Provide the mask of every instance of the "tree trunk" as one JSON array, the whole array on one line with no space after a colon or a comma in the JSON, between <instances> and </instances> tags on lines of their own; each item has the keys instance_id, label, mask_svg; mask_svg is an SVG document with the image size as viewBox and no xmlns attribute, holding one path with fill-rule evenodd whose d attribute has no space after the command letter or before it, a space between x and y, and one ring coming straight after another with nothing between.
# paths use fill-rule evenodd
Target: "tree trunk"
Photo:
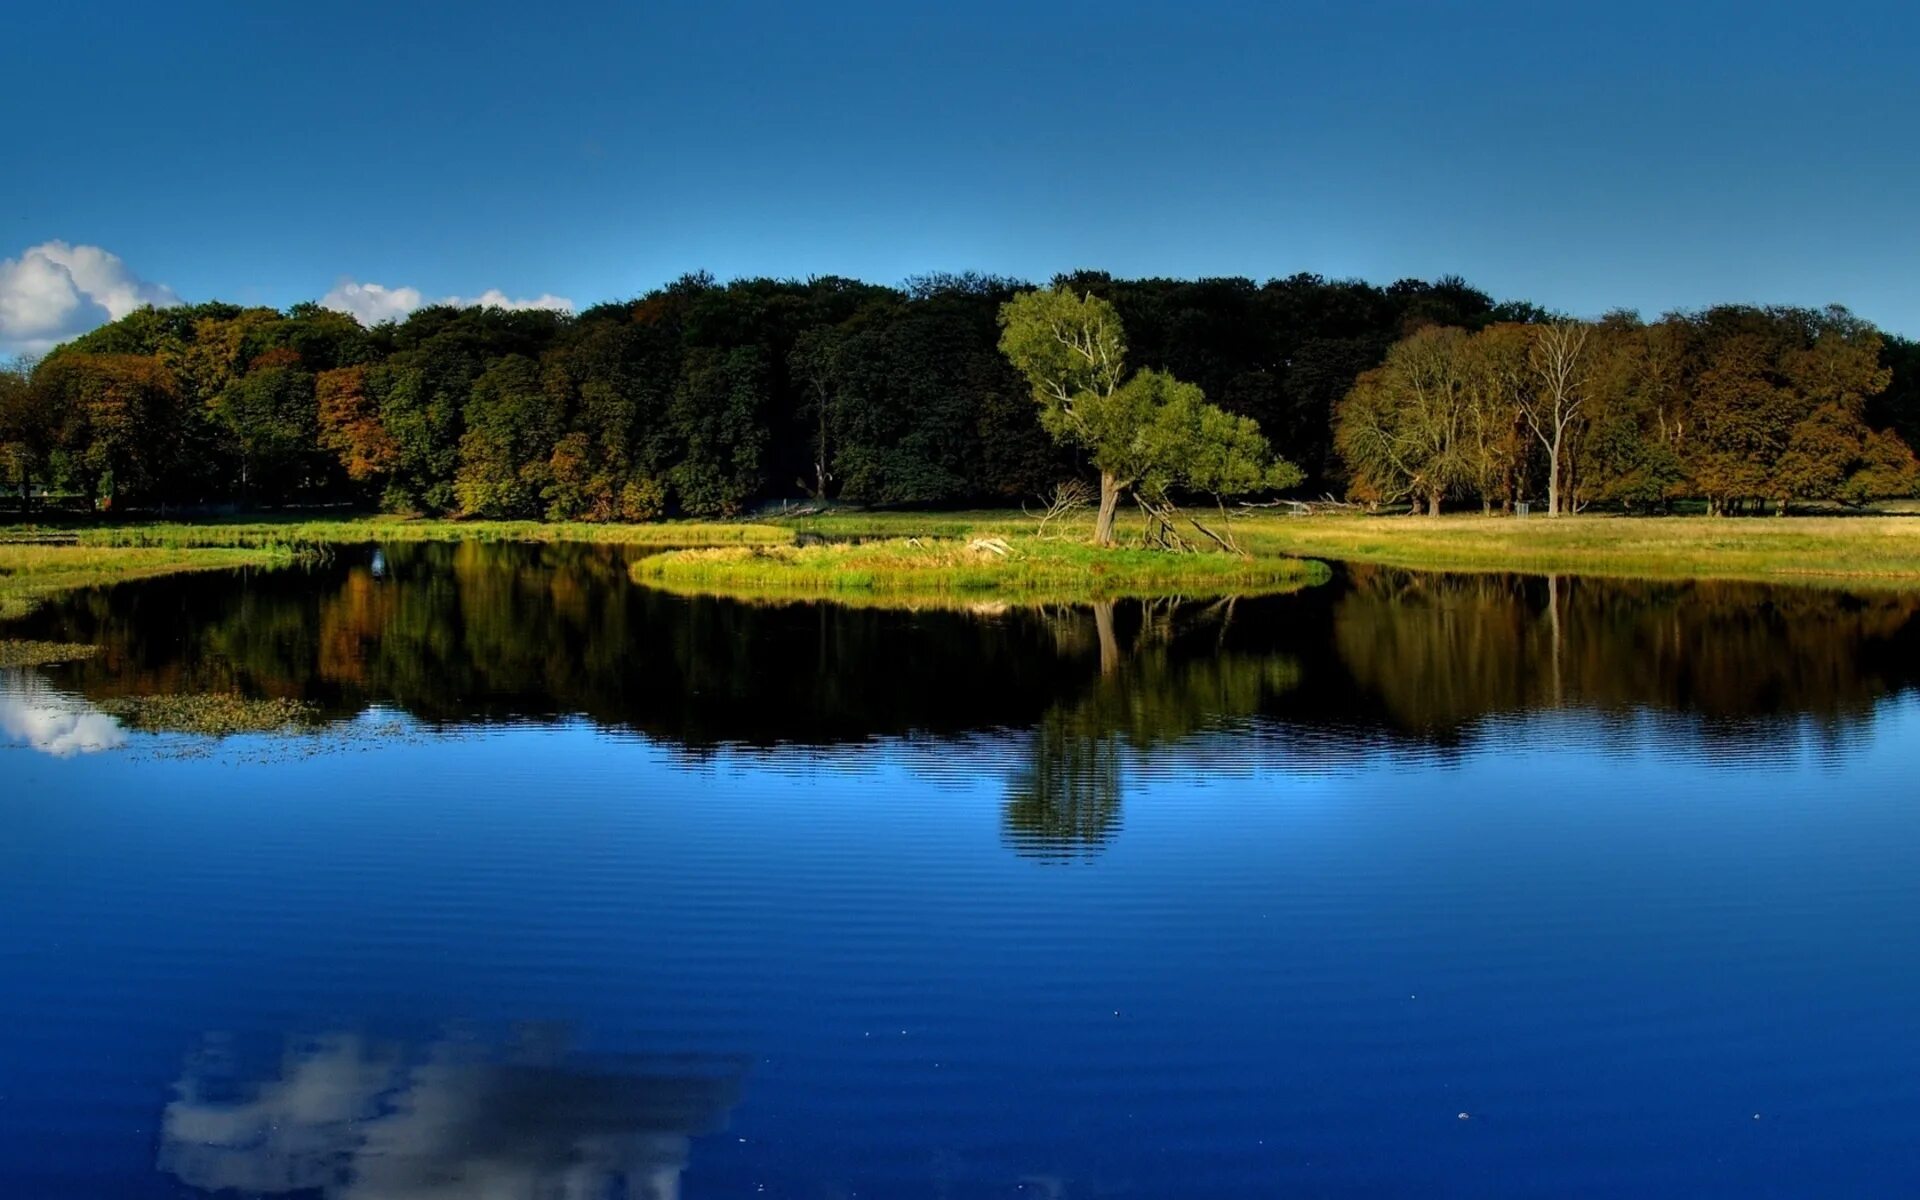
<instances>
[{"instance_id":1,"label":"tree trunk","mask_svg":"<svg viewBox=\"0 0 1920 1200\"><path fill-rule=\"evenodd\" d=\"M1438 491L1428 494L1427 514L1432 517L1438 517L1441 512L1441 495Z\"/></svg>"},{"instance_id":2,"label":"tree trunk","mask_svg":"<svg viewBox=\"0 0 1920 1200\"><path fill-rule=\"evenodd\" d=\"M823 505L827 498L828 482L828 431L827 408L824 397L821 402L817 442L815 501Z\"/></svg>"},{"instance_id":3,"label":"tree trunk","mask_svg":"<svg viewBox=\"0 0 1920 1200\"><path fill-rule=\"evenodd\" d=\"M1562 445L1560 435L1557 431L1549 447L1548 517L1559 516L1560 508L1559 492L1560 488L1560 462Z\"/></svg>"},{"instance_id":4,"label":"tree trunk","mask_svg":"<svg viewBox=\"0 0 1920 1200\"><path fill-rule=\"evenodd\" d=\"M1122 489L1120 482L1112 473L1103 472L1100 481L1100 501L1093 538L1094 545L1111 547L1115 542L1114 532L1117 515L1117 509Z\"/></svg>"}]
</instances>

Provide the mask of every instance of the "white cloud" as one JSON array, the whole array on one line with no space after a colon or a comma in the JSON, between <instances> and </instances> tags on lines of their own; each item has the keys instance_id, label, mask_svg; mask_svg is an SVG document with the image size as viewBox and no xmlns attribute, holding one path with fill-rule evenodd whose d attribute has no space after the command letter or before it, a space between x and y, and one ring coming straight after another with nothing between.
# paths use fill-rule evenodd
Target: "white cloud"
<instances>
[{"instance_id":1,"label":"white cloud","mask_svg":"<svg viewBox=\"0 0 1920 1200\"><path fill-rule=\"evenodd\" d=\"M128 270L123 260L99 247L53 240L28 248L16 259L0 259L0 353L42 353L53 346L146 305L167 306L180 303L180 298L168 287L143 280Z\"/></svg>"},{"instance_id":2,"label":"white cloud","mask_svg":"<svg viewBox=\"0 0 1920 1200\"><path fill-rule=\"evenodd\" d=\"M320 300L322 307L351 314L363 324L370 326L389 320L398 320L423 305L423 296L416 288L404 287L390 289L378 283L363 284L345 279Z\"/></svg>"},{"instance_id":3,"label":"white cloud","mask_svg":"<svg viewBox=\"0 0 1920 1200\"><path fill-rule=\"evenodd\" d=\"M343 280L320 299L323 307L350 314L369 326L385 321L402 319L412 312L428 304L448 305L458 307L495 307L508 310L546 310L570 313L575 307L570 299L546 293L530 298L512 298L499 289L489 289L474 297L449 296L428 300L418 288Z\"/></svg>"}]
</instances>

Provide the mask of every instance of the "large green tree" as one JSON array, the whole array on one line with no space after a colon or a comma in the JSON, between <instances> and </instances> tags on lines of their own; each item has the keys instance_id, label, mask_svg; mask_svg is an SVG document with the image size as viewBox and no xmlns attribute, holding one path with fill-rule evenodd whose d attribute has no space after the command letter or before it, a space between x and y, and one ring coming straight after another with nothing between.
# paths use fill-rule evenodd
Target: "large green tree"
<instances>
[{"instance_id":1,"label":"large green tree","mask_svg":"<svg viewBox=\"0 0 1920 1200\"><path fill-rule=\"evenodd\" d=\"M1223 496L1294 484L1301 476L1291 465L1278 462L1251 419L1235 419L1206 402L1201 389L1156 369L1127 374L1125 335L1118 315L1108 302L1062 285L1015 296L1001 307L1001 350L1028 380L1041 412L1041 423L1056 439L1082 449L1099 474L1100 488L1093 538L1096 544L1113 545L1118 503L1130 490L1153 514L1162 509L1173 490L1188 487Z\"/></svg>"}]
</instances>

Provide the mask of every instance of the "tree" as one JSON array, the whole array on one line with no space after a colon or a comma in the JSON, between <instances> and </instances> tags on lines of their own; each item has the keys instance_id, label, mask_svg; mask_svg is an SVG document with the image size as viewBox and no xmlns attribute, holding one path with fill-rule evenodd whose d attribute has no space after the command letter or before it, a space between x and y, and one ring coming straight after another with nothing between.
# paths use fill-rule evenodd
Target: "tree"
<instances>
[{"instance_id":1,"label":"tree","mask_svg":"<svg viewBox=\"0 0 1920 1200\"><path fill-rule=\"evenodd\" d=\"M1475 479L1469 382L1466 367L1467 333L1457 328L1428 326L1390 348L1385 365L1362 375L1336 411L1335 443L1350 472L1350 492L1369 503L1391 502L1411 496L1424 501L1429 515L1439 515L1443 498Z\"/></svg>"},{"instance_id":2,"label":"tree","mask_svg":"<svg viewBox=\"0 0 1920 1200\"><path fill-rule=\"evenodd\" d=\"M378 402L370 389L368 367L355 365L322 372L315 379L318 445L335 454L349 479L357 483L384 481L399 464L399 449L380 420Z\"/></svg>"},{"instance_id":3,"label":"tree","mask_svg":"<svg viewBox=\"0 0 1920 1200\"><path fill-rule=\"evenodd\" d=\"M801 481L816 501L826 501L832 477L831 467L833 447L831 441L836 399L842 373L840 358L843 336L838 327L817 327L802 334L790 356L790 371L801 386L804 398L801 410L812 430L812 479Z\"/></svg>"},{"instance_id":4,"label":"tree","mask_svg":"<svg viewBox=\"0 0 1920 1200\"><path fill-rule=\"evenodd\" d=\"M1150 515L1150 529L1167 534L1172 491L1185 487L1221 496L1298 483L1299 470L1278 460L1251 419L1234 417L1206 402L1201 388L1150 368L1125 377L1125 334L1110 304L1059 287L1019 295L1001 306L1002 351L1027 377L1040 408L1042 425L1058 440L1084 449L1100 476L1100 501L1093 538L1097 545L1112 545L1118 501L1129 489Z\"/></svg>"},{"instance_id":5,"label":"tree","mask_svg":"<svg viewBox=\"0 0 1920 1200\"><path fill-rule=\"evenodd\" d=\"M0 365L0 479L17 494L20 514L24 517L30 512L34 484L42 479L53 444L54 432L51 407L34 391L32 379L33 363L24 360Z\"/></svg>"},{"instance_id":6,"label":"tree","mask_svg":"<svg viewBox=\"0 0 1920 1200\"><path fill-rule=\"evenodd\" d=\"M1155 371L1140 371L1126 387L1146 391L1151 417L1137 441L1144 447L1136 490L1151 517L1169 524L1174 490L1202 493L1212 498L1223 520L1216 530L1189 516L1189 523L1224 549L1238 553L1225 506L1226 497L1297 486L1305 476L1296 465L1275 457L1255 421L1230 414L1206 401L1200 388Z\"/></svg>"},{"instance_id":7,"label":"tree","mask_svg":"<svg viewBox=\"0 0 1920 1200\"><path fill-rule=\"evenodd\" d=\"M549 479L549 462L557 432L557 416L543 392L538 364L521 354L499 358L474 383L464 413L466 429L459 444L460 463L453 486L460 511L477 516L520 518L539 516L541 494Z\"/></svg>"},{"instance_id":8,"label":"tree","mask_svg":"<svg viewBox=\"0 0 1920 1200\"><path fill-rule=\"evenodd\" d=\"M1496 497L1508 510L1519 497L1527 460L1528 442L1519 410L1519 397L1526 384L1526 362L1532 331L1528 326L1506 323L1489 325L1458 347L1466 413L1461 475L1482 500L1483 512L1490 513Z\"/></svg>"},{"instance_id":9,"label":"tree","mask_svg":"<svg viewBox=\"0 0 1920 1200\"><path fill-rule=\"evenodd\" d=\"M1108 302L1059 287L1026 292L1006 302L1000 310L1001 351L1028 380L1041 409L1041 423L1056 439L1088 450L1100 475L1100 497L1093 541L1100 545L1112 545L1118 504L1124 488L1133 481L1121 475L1129 443L1138 426L1141 391L1123 397L1126 345L1119 317Z\"/></svg>"},{"instance_id":10,"label":"tree","mask_svg":"<svg viewBox=\"0 0 1920 1200\"><path fill-rule=\"evenodd\" d=\"M1562 514L1563 469L1567 447L1577 433L1587 398L1584 356L1589 330L1583 322L1561 321L1535 326L1527 358L1530 385L1518 393L1520 413L1547 455L1548 517Z\"/></svg>"},{"instance_id":11,"label":"tree","mask_svg":"<svg viewBox=\"0 0 1920 1200\"><path fill-rule=\"evenodd\" d=\"M173 432L179 409L179 386L174 374L155 358L135 355L66 352L52 354L35 372L34 387L60 422L54 437L82 486L104 508L111 509L126 493L136 493L152 484L165 468L174 443Z\"/></svg>"},{"instance_id":12,"label":"tree","mask_svg":"<svg viewBox=\"0 0 1920 1200\"><path fill-rule=\"evenodd\" d=\"M270 492L285 494L305 482L301 461L313 455L317 442L314 375L302 369L298 353L290 348L276 348L254 358L243 375L228 382L213 398L211 411L240 465L238 482L241 493L251 498L258 493L264 479Z\"/></svg>"},{"instance_id":13,"label":"tree","mask_svg":"<svg viewBox=\"0 0 1920 1200\"><path fill-rule=\"evenodd\" d=\"M669 408L668 420L679 454L670 476L680 507L689 514L731 516L742 510L763 485L762 466L769 439L763 411L767 390L767 365L758 346L742 346L732 350L698 349L691 353Z\"/></svg>"}]
</instances>

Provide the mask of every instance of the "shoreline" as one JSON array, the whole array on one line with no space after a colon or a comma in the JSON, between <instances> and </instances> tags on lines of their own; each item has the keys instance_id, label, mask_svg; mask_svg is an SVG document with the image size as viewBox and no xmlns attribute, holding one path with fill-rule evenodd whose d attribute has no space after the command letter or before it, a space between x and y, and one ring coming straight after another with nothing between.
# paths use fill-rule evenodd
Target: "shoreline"
<instances>
[{"instance_id":1,"label":"shoreline","mask_svg":"<svg viewBox=\"0 0 1920 1200\"><path fill-rule=\"evenodd\" d=\"M1732 581L1876 591L1920 589L1920 516L1650 517L1590 515L1517 519L1466 514L1430 517L1326 514L1298 517L1263 513L1232 522L1245 558L1213 553L1181 555L1125 547L1136 521L1122 520L1122 548L1101 551L1068 534L1041 540L1033 520L1014 509L952 512L836 512L732 522L684 521L629 525L380 518L0 526L0 621L21 617L46 599L65 592L182 572L286 565L327 546L401 542L576 542L700 552L704 557L659 556L634 569L637 581L674 592L785 600L911 598L923 603L1015 599L1046 603L1165 594L1222 594L1302 585L1301 559L1445 572ZM874 548L886 541L947 545L998 537L1022 548L1021 565ZM829 540L825 545L798 545L808 535ZM849 548L851 538L869 542L863 551Z\"/></svg>"}]
</instances>

